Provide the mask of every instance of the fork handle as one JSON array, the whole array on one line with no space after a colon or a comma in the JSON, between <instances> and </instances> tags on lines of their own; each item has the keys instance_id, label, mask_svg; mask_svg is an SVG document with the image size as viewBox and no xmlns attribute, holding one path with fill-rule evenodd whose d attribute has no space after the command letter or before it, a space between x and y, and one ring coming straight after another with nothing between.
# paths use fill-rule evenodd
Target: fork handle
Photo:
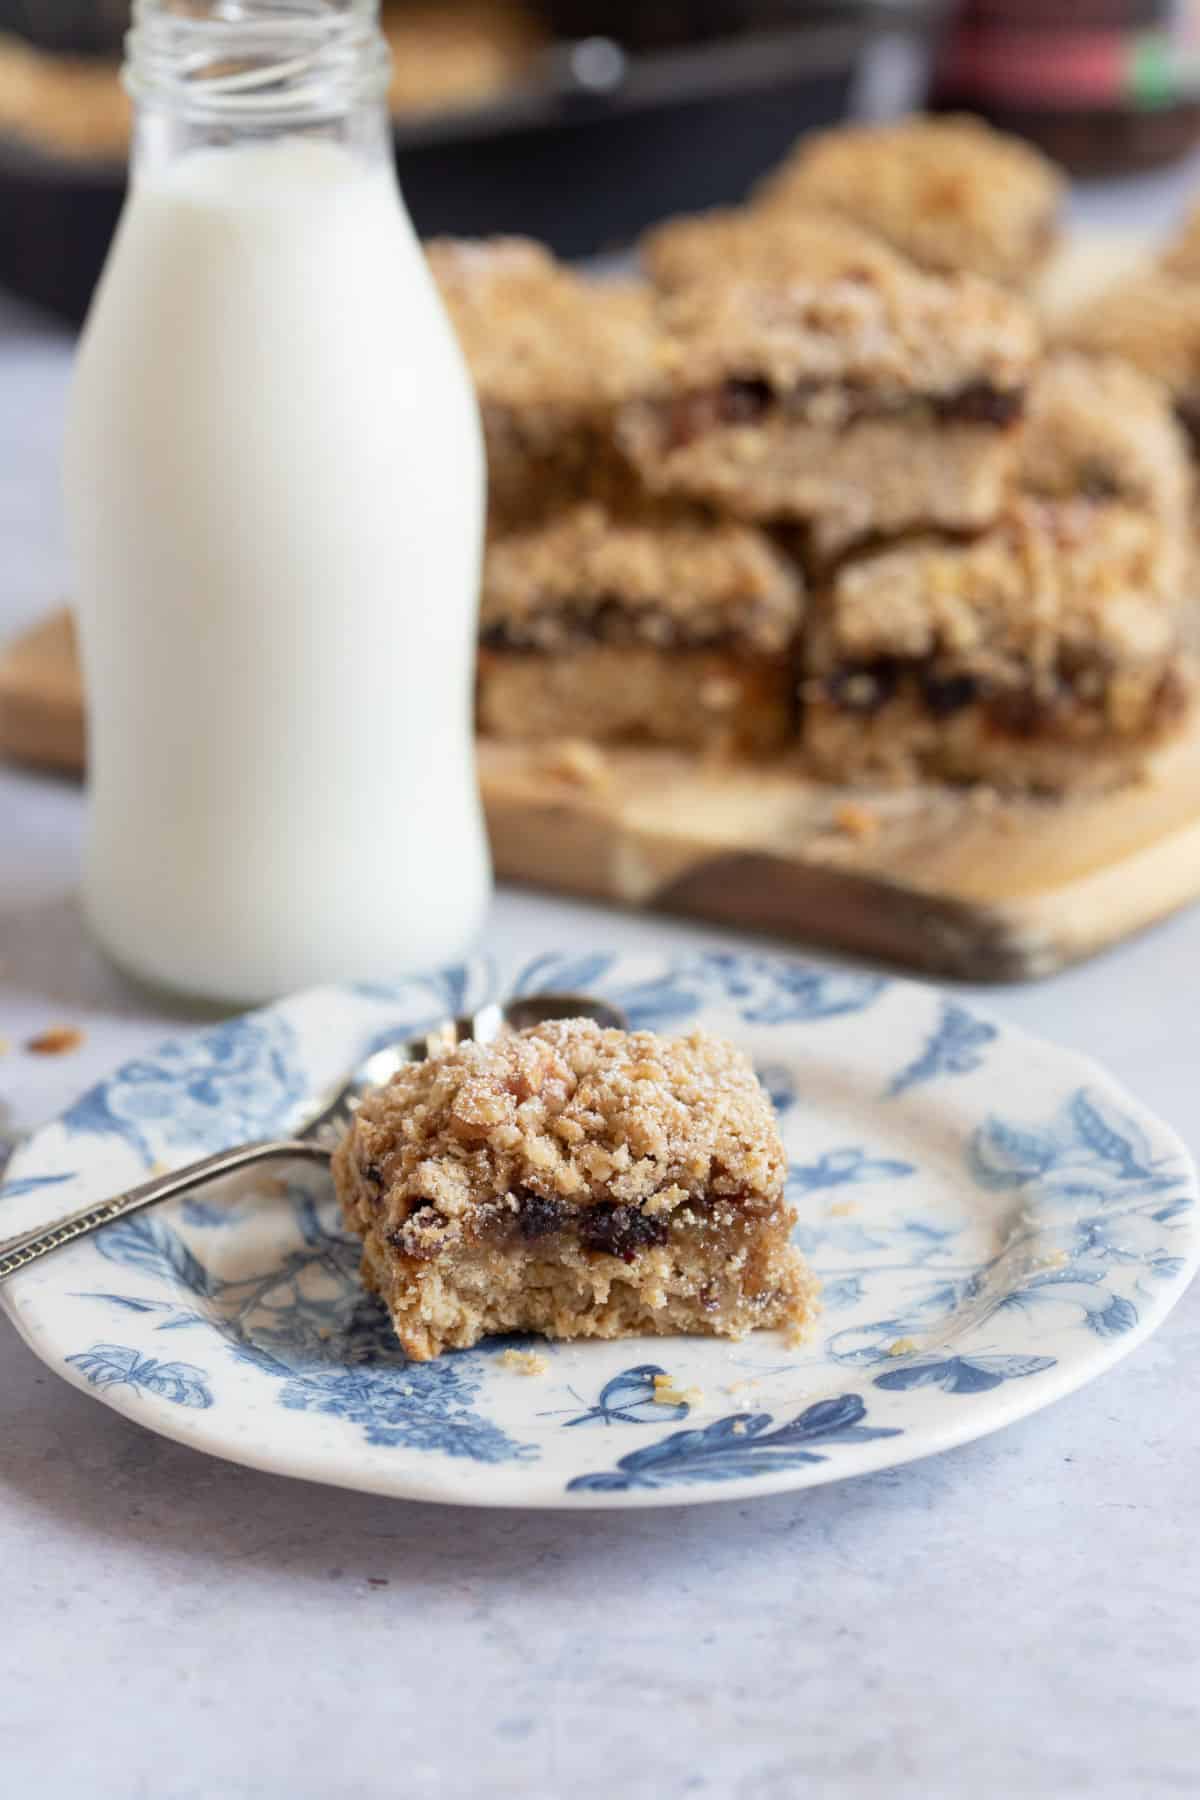
<instances>
[{"instance_id":1,"label":"fork handle","mask_svg":"<svg viewBox=\"0 0 1200 1800\"><path fill-rule=\"evenodd\" d=\"M107 1225L214 1179L278 1157L329 1163L329 1149L307 1140L267 1140L231 1148L153 1179L137 1187L69 1214L51 1225L0 1242L0 1283L52 1252Z\"/></svg>"}]
</instances>

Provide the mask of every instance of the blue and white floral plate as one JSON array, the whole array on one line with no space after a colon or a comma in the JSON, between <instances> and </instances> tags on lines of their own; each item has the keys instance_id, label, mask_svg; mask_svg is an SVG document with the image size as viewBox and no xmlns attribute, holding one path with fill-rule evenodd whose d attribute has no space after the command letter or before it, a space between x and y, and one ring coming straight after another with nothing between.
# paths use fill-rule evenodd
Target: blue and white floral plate
<instances>
[{"instance_id":1,"label":"blue and white floral plate","mask_svg":"<svg viewBox=\"0 0 1200 1800\"><path fill-rule=\"evenodd\" d=\"M681 958L544 957L507 979L485 962L398 984L320 990L168 1046L102 1084L20 1151L0 1192L0 1236L18 1231L230 1142L286 1130L300 1100L379 1041L409 1034L504 991L592 990L617 1000L636 1024L669 1030L703 1023L749 1050L782 1118L802 1246L824 1277L824 1312L812 1343L796 1350L766 1332L738 1344L696 1338L536 1347L546 1366L525 1375L500 1341L422 1365L405 1361L378 1306L358 1287L356 1246L342 1235L328 1182L317 1172L258 1175L115 1226L22 1273L2 1291L6 1308L33 1349L54 1370L136 1421L204 1451L268 1470L391 1495L459 1503L553 1507L650 1505L734 1498L827 1482L941 1451L1032 1413L1099 1374L1162 1323L1200 1261L1195 1173L1178 1139L1091 1063L988 1021L932 989L757 955L709 954ZM665 1406L654 1401L654 1376L665 1371L687 1396Z\"/></svg>"}]
</instances>

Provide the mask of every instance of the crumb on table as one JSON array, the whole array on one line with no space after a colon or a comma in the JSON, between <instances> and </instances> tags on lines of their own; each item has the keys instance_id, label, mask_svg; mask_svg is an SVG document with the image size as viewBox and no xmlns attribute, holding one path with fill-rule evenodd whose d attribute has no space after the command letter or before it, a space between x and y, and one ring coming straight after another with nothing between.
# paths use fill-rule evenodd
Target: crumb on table
<instances>
[{"instance_id":1,"label":"crumb on table","mask_svg":"<svg viewBox=\"0 0 1200 1800\"><path fill-rule=\"evenodd\" d=\"M65 1025L55 1025L29 1039L24 1047L30 1053L40 1055L64 1055L77 1050L85 1040L85 1033L77 1027Z\"/></svg>"}]
</instances>

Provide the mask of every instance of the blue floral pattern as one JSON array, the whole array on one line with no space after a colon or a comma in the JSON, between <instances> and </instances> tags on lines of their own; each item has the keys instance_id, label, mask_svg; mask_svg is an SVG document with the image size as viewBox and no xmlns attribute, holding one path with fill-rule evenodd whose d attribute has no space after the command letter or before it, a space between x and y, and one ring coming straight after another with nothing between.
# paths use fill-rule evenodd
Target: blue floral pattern
<instances>
[{"instance_id":1,"label":"blue floral pattern","mask_svg":"<svg viewBox=\"0 0 1200 1800\"><path fill-rule=\"evenodd\" d=\"M1135 1184L1140 1195L1158 1193L1172 1186L1179 1176L1154 1159L1144 1132L1134 1119L1115 1108L1102 1094L1080 1087L1046 1125L1020 1125L992 1116L974 1134L971 1145L972 1173L981 1186L1003 1191L1038 1182L1039 1190L1057 1201L1104 1197L1120 1186L1126 1193Z\"/></svg>"},{"instance_id":2,"label":"blue floral pattern","mask_svg":"<svg viewBox=\"0 0 1200 1800\"><path fill-rule=\"evenodd\" d=\"M898 1159L871 1156L860 1146L846 1146L827 1151L812 1164L794 1164L789 1165L788 1190L790 1198L853 1184L894 1180L915 1175L915 1165Z\"/></svg>"},{"instance_id":3,"label":"blue floral pattern","mask_svg":"<svg viewBox=\"0 0 1200 1800\"><path fill-rule=\"evenodd\" d=\"M886 1091L890 1097L896 1097L915 1087L945 1076L970 1074L983 1066L987 1047L997 1037L997 1027L973 1014L957 1002L942 1000L938 1022L919 1055L893 1078Z\"/></svg>"},{"instance_id":4,"label":"blue floral pattern","mask_svg":"<svg viewBox=\"0 0 1200 1800\"><path fill-rule=\"evenodd\" d=\"M148 1166L160 1152L184 1149L193 1157L282 1130L289 1114L307 1092L304 1078L295 1056L295 1033L285 1019L267 1012L232 1021L204 1034L166 1044L157 1054L128 1064L114 1079L83 1096L63 1118L68 1132L118 1136L136 1150Z\"/></svg>"},{"instance_id":5,"label":"blue floral pattern","mask_svg":"<svg viewBox=\"0 0 1200 1800\"><path fill-rule=\"evenodd\" d=\"M322 1413L362 1428L368 1442L379 1447L438 1452L483 1463L536 1459L536 1445L515 1443L507 1434L471 1406L480 1386L480 1375L462 1355L450 1355L434 1363L387 1369L361 1367L327 1371L309 1369L287 1377L279 1395L282 1406L294 1411Z\"/></svg>"},{"instance_id":6,"label":"blue floral pattern","mask_svg":"<svg viewBox=\"0 0 1200 1800\"><path fill-rule=\"evenodd\" d=\"M410 1364L399 1348L382 1305L364 1292L358 1277L359 1244L324 1222L312 1194L294 1185L286 1195L295 1224L296 1246L265 1272L228 1279L213 1272L161 1218L143 1214L109 1228L98 1238L101 1253L113 1263L174 1288L179 1299L151 1300L127 1293L95 1292L89 1297L128 1311L154 1315L158 1332L200 1326L216 1331L233 1357L277 1383L278 1404L292 1411L307 1411L337 1418L361 1430L370 1444L440 1452L490 1463L535 1457L536 1447L515 1442L471 1407L484 1377L480 1355L449 1355L432 1364Z\"/></svg>"},{"instance_id":7,"label":"blue floral pattern","mask_svg":"<svg viewBox=\"0 0 1200 1800\"><path fill-rule=\"evenodd\" d=\"M599 955L586 958L540 957L520 971L513 988L519 994L555 991L576 993L600 988L626 1012L632 1028L662 1031L680 1027L713 1002L730 1002L744 1023L778 1025L830 1019L864 1011L881 996L889 984L883 977L783 960L728 952L710 952L680 959L665 972L648 979L609 981L616 957Z\"/></svg>"},{"instance_id":8,"label":"blue floral pattern","mask_svg":"<svg viewBox=\"0 0 1200 1800\"><path fill-rule=\"evenodd\" d=\"M684 1430L620 1458L614 1471L582 1474L569 1481L569 1490L595 1492L627 1491L633 1488L651 1489L690 1483L737 1480L749 1475L770 1474L826 1460L825 1449L813 1449L813 1445L854 1444L901 1435L895 1428L873 1428L861 1424L867 1410L861 1397L849 1394L814 1404L789 1423L771 1430L774 1422L770 1414L733 1414L701 1429Z\"/></svg>"},{"instance_id":9,"label":"blue floral pattern","mask_svg":"<svg viewBox=\"0 0 1200 1800\"><path fill-rule=\"evenodd\" d=\"M1053 1367L1055 1358L1035 1356L973 1354L969 1355L943 1356L934 1354L906 1358L902 1366L874 1378L874 1385L885 1390L906 1391L917 1387L935 1385L949 1393L972 1394L989 1391L1006 1381L1036 1374Z\"/></svg>"},{"instance_id":10,"label":"blue floral pattern","mask_svg":"<svg viewBox=\"0 0 1200 1800\"><path fill-rule=\"evenodd\" d=\"M174 1405L192 1408L209 1408L214 1402L204 1371L184 1362L160 1362L156 1359L142 1356L134 1349L110 1343L97 1343L88 1350L69 1357L67 1362L78 1367L93 1386L103 1389L124 1385L162 1398Z\"/></svg>"},{"instance_id":11,"label":"blue floral pattern","mask_svg":"<svg viewBox=\"0 0 1200 1800\"><path fill-rule=\"evenodd\" d=\"M667 1372L660 1364L641 1364L625 1370L604 1384L595 1404L563 1421L567 1427L626 1424L661 1424L686 1417L691 1409L686 1399L665 1403L656 1397L656 1381L667 1379ZM579 1405L584 1404L571 1389L573 1397Z\"/></svg>"},{"instance_id":12,"label":"blue floral pattern","mask_svg":"<svg viewBox=\"0 0 1200 1800\"><path fill-rule=\"evenodd\" d=\"M64 1172L56 1174L12 1179L0 1183L0 1204L6 1199L13 1199L67 1183L74 1179L73 1173Z\"/></svg>"},{"instance_id":13,"label":"blue floral pattern","mask_svg":"<svg viewBox=\"0 0 1200 1800\"><path fill-rule=\"evenodd\" d=\"M263 1465L404 1493L511 1502L618 1504L812 1482L884 1466L1034 1409L1100 1369L1162 1319L1200 1260L1195 1174L1173 1135L1090 1068L978 1018L957 1000L857 971L710 950L677 957L543 954L508 976L484 961L429 976L323 991L174 1044L125 1068L16 1153L1 1195L13 1231L141 1179L148 1161L179 1162L232 1140L286 1129L309 1094L376 1044L515 991L593 991L625 1008L632 1024L668 1031L702 1025L743 1041L778 1114L789 1158L788 1196L800 1215L795 1239L823 1278L823 1312L813 1339L795 1350L766 1335L737 1346L706 1339L664 1339L650 1345L537 1346L546 1366L526 1381L498 1341L417 1365L403 1357L381 1304L365 1292L326 1180L314 1172L223 1184L115 1226L2 1289L24 1329L50 1363L144 1421L235 1456L251 1441Z\"/></svg>"},{"instance_id":14,"label":"blue floral pattern","mask_svg":"<svg viewBox=\"0 0 1200 1800\"><path fill-rule=\"evenodd\" d=\"M1101 1340L1120 1337L1139 1325L1138 1303L1130 1294L1114 1291L1113 1276L1133 1271L1151 1282L1176 1279L1185 1264L1163 1248L1162 1229L1192 1210L1192 1196L1178 1192L1189 1176L1174 1157L1155 1157L1139 1122L1092 1088L1078 1088L1046 1124L1018 1122L991 1115L970 1137L965 1158L970 1175L983 1189L1034 1194L1044 1217L1019 1213L1017 1227L994 1257L972 1264L951 1264L953 1237L916 1221L901 1222L891 1235L908 1241L906 1264L908 1304L904 1310L835 1331L827 1349L838 1362L859 1367L895 1363L872 1379L875 1387L894 1392L933 1385L952 1395L972 1395L1055 1368L1057 1357L998 1352L983 1345L962 1352L919 1342L968 1317L976 1335L1002 1314L1052 1308ZM832 1310L861 1301L870 1287L872 1270L864 1267L826 1282L826 1303ZM883 1238L857 1233L852 1242L859 1252L888 1248ZM837 1232L828 1230L812 1244L837 1245ZM886 1264L875 1275L895 1274Z\"/></svg>"}]
</instances>

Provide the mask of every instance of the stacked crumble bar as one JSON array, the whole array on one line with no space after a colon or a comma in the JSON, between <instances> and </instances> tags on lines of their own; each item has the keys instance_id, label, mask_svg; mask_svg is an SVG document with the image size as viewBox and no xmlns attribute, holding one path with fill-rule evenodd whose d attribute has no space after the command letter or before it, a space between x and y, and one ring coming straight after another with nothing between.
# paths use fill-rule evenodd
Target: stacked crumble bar
<instances>
[{"instance_id":1,"label":"stacked crumble bar","mask_svg":"<svg viewBox=\"0 0 1200 1800\"><path fill-rule=\"evenodd\" d=\"M554 737L568 720L575 735L602 740L629 738L703 748L778 749L792 732L795 682L791 651L802 615L799 571L761 534L736 523L713 523L682 517L615 516L602 507L586 503L494 543L487 558L482 601L478 716L483 731L514 740Z\"/></svg>"},{"instance_id":2,"label":"stacked crumble bar","mask_svg":"<svg viewBox=\"0 0 1200 1800\"><path fill-rule=\"evenodd\" d=\"M710 220L713 241L708 266L674 287L660 302L658 369L642 394L622 407L618 438L651 491L704 501L747 519L802 522L819 557L828 559L858 541L930 524L967 531L991 522L999 509L1015 462L1018 422L1039 346L1034 321L1023 303L975 277L931 278L885 249L807 222L771 221L739 257L728 250L729 220ZM691 251L698 257L701 223L695 224Z\"/></svg>"},{"instance_id":3,"label":"stacked crumble bar","mask_svg":"<svg viewBox=\"0 0 1200 1800\"><path fill-rule=\"evenodd\" d=\"M1066 183L1059 169L1037 150L968 116L944 116L830 131L805 138L779 169L761 185L756 196L757 210L790 213L816 207L831 209L870 229L920 266L938 273L972 272L1012 287L1025 287L1056 245Z\"/></svg>"},{"instance_id":4,"label":"stacked crumble bar","mask_svg":"<svg viewBox=\"0 0 1200 1800\"><path fill-rule=\"evenodd\" d=\"M937 777L1048 791L1111 786L1135 776L1146 752L1169 736L1187 710L1187 659L1182 649L1179 600L1186 574L1187 455L1160 391L1123 364L1066 356L1049 361L1033 385L1015 492L995 525L967 539L927 533L846 560L822 592L805 659L805 735L817 770L833 779Z\"/></svg>"},{"instance_id":5,"label":"stacked crumble bar","mask_svg":"<svg viewBox=\"0 0 1200 1800\"><path fill-rule=\"evenodd\" d=\"M1064 343L1088 354L1120 358L1163 384L1194 449L1200 448L1200 271L1182 274L1177 267L1158 265L1132 274L1075 309L1061 324L1058 334Z\"/></svg>"},{"instance_id":6,"label":"stacked crumble bar","mask_svg":"<svg viewBox=\"0 0 1200 1800\"><path fill-rule=\"evenodd\" d=\"M1191 473L1178 422L1200 398L1200 311L1192 268L1200 226L1183 232L1150 277L1167 300L1155 327L1113 299L1071 322L1066 349L1049 350L1022 294L1052 242L1063 182L1041 156L967 119L842 131L807 141L749 206L669 222L643 242L644 282L584 283L527 242L436 246L431 256L478 384L488 444L493 497L483 603L479 697L480 728L494 737L655 743L762 756L781 752L831 782L947 780L1056 792L1129 780L1188 717Z\"/></svg>"},{"instance_id":7,"label":"stacked crumble bar","mask_svg":"<svg viewBox=\"0 0 1200 1800\"><path fill-rule=\"evenodd\" d=\"M621 499L628 484L628 472L613 443L614 409L649 378L653 366L652 295L639 283L588 284L557 263L542 246L521 238L502 238L481 243L437 240L427 246L429 261L476 383L488 455L490 524L494 534L549 515L555 508L584 498Z\"/></svg>"},{"instance_id":8,"label":"stacked crumble bar","mask_svg":"<svg viewBox=\"0 0 1200 1800\"><path fill-rule=\"evenodd\" d=\"M465 350L479 394L490 466L489 543L484 572L478 714L481 728L495 736L519 739L577 737L762 751L777 748L790 734L796 701L792 653L802 611L803 575L761 531L687 506L663 506L644 493L618 442L618 408L653 381L659 350L654 295L640 283L591 284L563 269L539 246L512 239L482 244L434 244L429 258Z\"/></svg>"},{"instance_id":9,"label":"stacked crumble bar","mask_svg":"<svg viewBox=\"0 0 1200 1800\"><path fill-rule=\"evenodd\" d=\"M487 1046L467 1042L447 1055L400 1070L390 1084L367 1095L334 1159L334 1177L348 1227L363 1238L363 1278L387 1303L407 1355L421 1361L498 1332L531 1331L559 1339L696 1332L737 1337L757 1327L783 1326L799 1333L815 1311L817 1282L788 1238L796 1216L783 1198L787 1163L770 1105L746 1056L726 1043L698 1031L676 1041L569 1020L540 1025Z\"/></svg>"},{"instance_id":10,"label":"stacked crumble bar","mask_svg":"<svg viewBox=\"0 0 1200 1800\"><path fill-rule=\"evenodd\" d=\"M1062 342L1087 354L1120 357L1165 385L1194 453L1200 448L1200 208L1196 206L1155 259L1077 305L1059 322L1056 335Z\"/></svg>"}]
</instances>

